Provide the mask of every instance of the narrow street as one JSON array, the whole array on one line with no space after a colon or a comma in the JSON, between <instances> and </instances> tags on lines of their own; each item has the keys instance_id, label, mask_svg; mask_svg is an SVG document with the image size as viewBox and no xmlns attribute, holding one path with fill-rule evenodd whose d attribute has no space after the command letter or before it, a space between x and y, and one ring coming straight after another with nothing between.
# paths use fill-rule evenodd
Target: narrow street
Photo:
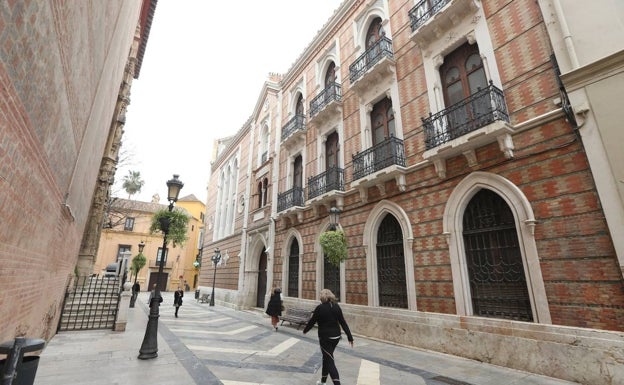
<instances>
[{"instance_id":1,"label":"narrow street","mask_svg":"<svg viewBox=\"0 0 624 385\"><path fill-rule=\"evenodd\" d=\"M134 309L130 309L128 328L123 334L106 330L61 333L54 337L42 354L35 385L86 384L195 384L260 385L315 384L320 378L321 357L315 329L306 335L285 323L276 333L271 327L269 318L260 311L240 311L196 302L189 291L179 314L179 318L174 318L173 293L164 293L159 324L159 357L144 361L137 359L147 320L147 293L141 293ZM335 356L343 385L533 385L560 385L572 383L441 354L403 347L363 338L355 331L355 345L352 349L344 340L339 344Z\"/></svg>"}]
</instances>

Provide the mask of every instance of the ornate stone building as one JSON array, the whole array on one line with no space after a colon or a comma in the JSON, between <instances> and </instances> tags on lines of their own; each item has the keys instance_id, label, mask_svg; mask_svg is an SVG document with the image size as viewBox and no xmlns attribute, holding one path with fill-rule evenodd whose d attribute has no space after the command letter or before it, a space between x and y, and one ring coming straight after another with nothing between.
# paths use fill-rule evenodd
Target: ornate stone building
<instances>
[{"instance_id":1,"label":"ornate stone building","mask_svg":"<svg viewBox=\"0 0 624 385\"><path fill-rule=\"evenodd\" d=\"M205 290L216 284L216 302L229 306L262 308L272 287L282 287L287 307L313 308L323 287L333 289L355 333L587 384L609 383L614 378L623 378L624 312L621 235L624 230L617 163L621 158L621 135L617 134L617 85L621 83L622 7L615 1L605 1L599 14L581 26L564 27L591 13L594 6L563 7L560 1L422 0L404 2L345 0L306 48L286 74L272 76L261 91L254 112L235 136L221 141L211 170L204 249L204 269L213 249L229 254L229 262L201 272L200 285ZM328 212L334 206L342 211L336 227L347 235L348 258L338 266L329 265L318 240L331 227ZM589 47L580 67L567 60L604 15L613 29L602 50Z\"/></svg>"}]
</instances>

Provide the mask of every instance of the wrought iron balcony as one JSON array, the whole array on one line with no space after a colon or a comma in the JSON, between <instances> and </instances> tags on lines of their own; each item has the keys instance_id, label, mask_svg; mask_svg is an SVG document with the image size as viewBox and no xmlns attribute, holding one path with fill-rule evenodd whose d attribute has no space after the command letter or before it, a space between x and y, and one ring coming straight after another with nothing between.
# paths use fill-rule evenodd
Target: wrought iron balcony
<instances>
[{"instance_id":1,"label":"wrought iron balcony","mask_svg":"<svg viewBox=\"0 0 624 385\"><path fill-rule=\"evenodd\" d=\"M391 136L380 143L362 152L353 155L353 180L359 179L391 166L394 165L405 167L406 163L403 140L395 137Z\"/></svg>"},{"instance_id":2,"label":"wrought iron balcony","mask_svg":"<svg viewBox=\"0 0 624 385\"><path fill-rule=\"evenodd\" d=\"M509 123L509 118L505 102L504 93L490 82L489 86L476 92L468 98L422 120L425 134L425 144L427 150L431 149L486 126L496 121L504 121Z\"/></svg>"},{"instance_id":3,"label":"wrought iron balcony","mask_svg":"<svg viewBox=\"0 0 624 385\"><path fill-rule=\"evenodd\" d=\"M299 132L305 132L306 128L305 121L305 115L297 114L284 125L282 129L281 140L283 141L288 138L293 134Z\"/></svg>"},{"instance_id":4,"label":"wrought iron balcony","mask_svg":"<svg viewBox=\"0 0 624 385\"><path fill-rule=\"evenodd\" d=\"M278 194L278 202L277 211L280 212L288 209L294 207L302 207L304 204L304 189L301 187L293 187L293 188L285 192Z\"/></svg>"},{"instance_id":5,"label":"wrought iron balcony","mask_svg":"<svg viewBox=\"0 0 624 385\"><path fill-rule=\"evenodd\" d=\"M383 35L375 44L370 47L359 57L356 60L349 68L350 76L350 81L352 85L361 78L368 71L372 68L384 58L394 59L392 41Z\"/></svg>"},{"instance_id":6,"label":"wrought iron balcony","mask_svg":"<svg viewBox=\"0 0 624 385\"><path fill-rule=\"evenodd\" d=\"M310 108L309 113L310 119L316 115L331 103L335 101L340 102L342 97L341 92L341 85L337 83L331 83L313 99L310 103Z\"/></svg>"},{"instance_id":7,"label":"wrought iron balcony","mask_svg":"<svg viewBox=\"0 0 624 385\"><path fill-rule=\"evenodd\" d=\"M344 172L343 168L333 167L318 175L308 179L308 199L312 199L335 190L340 191L344 191Z\"/></svg>"},{"instance_id":8,"label":"wrought iron balcony","mask_svg":"<svg viewBox=\"0 0 624 385\"><path fill-rule=\"evenodd\" d=\"M443 7L452 0L422 0L414 6L408 13L410 20L410 24L412 32L416 31L422 25L433 16L439 12Z\"/></svg>"}]
</instances>

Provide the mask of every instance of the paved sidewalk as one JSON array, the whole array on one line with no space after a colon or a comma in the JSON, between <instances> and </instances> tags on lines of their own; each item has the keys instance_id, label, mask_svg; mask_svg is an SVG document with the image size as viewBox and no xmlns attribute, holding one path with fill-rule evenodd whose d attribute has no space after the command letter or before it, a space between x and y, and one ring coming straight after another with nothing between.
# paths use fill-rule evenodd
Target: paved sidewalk
<instances>
[{"instance_id":1,"label":"paved sidewalk","mask_svg":"<svg viewBox=\"0 0 624 385\"><path fill-rule=\"evenodd\" d=\"M41 355L35 385L83 384L88 385L165 385L218 385L314 385L320 377L320 354L315 330L305 335L295 327L284 325L274 332L267 317L259 311L238 311L223 307L196 303L190 291L177 319L173 315L173 293L165 293L160 310L158 346L158 358L139 361L138 356L147 323L147 293L141 293L135 308L129 310L129 321L125 332L101 331L60 332L49 343ZM569 385L573 383L427 351L412 349L363 338L356 335L354 349L342 340L335 354L343 385Z\"/></svg>"}]
</instances>

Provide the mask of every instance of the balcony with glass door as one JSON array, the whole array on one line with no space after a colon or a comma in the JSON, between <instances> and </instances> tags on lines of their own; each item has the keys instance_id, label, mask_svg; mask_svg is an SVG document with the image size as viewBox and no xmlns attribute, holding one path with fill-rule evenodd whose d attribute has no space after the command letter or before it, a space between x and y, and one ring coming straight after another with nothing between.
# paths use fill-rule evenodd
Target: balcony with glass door
<instances>
[{"instance_id":1,"label":"balcony with glass door","mask_svg":"<svg viewBox=\"0 0 624 385\"><path fill-rule=\"evenodd\" d=\"M476 161L475 150L479 147L498 141L500 150L504 152L506 157L512 157L513 145L510 135L513 131L508 114L503 91L499 89L490 82L489 86L476 92L460 102L450 106L443 110L422 119L426 150L422 157L432 161L441 161L463 153L468 159L469 165L474 166ZM437 170L439 175L441 170Z\"/></svg>"},{"instance_id":2,"label":"balcony with glass door","mask_svg":"<svg viewBox=\"0 0 624 385\"><path fill-rule=\"evenodd\" d=\"M304 143L307 130L306 125L306 119L305 115L301 114L297 114L292 118L282 127L281 142L282 146L288 149L293 148L300 146Z\"/></svg>"},{"instance_id":3,"label":"balcony with glass door","mask_svg":"<svg viewBox=\"0 0 624 385\"><path fill-rule=\"evenodd\" d=\"M338 201L337 205L342 207L342 199L344 195L345 188L344 177L344 169L336 167L332 167L327 170L319 174L308 179L308 203L314 206L325 205L333 201Z\"/></svg>"},{"instance_id":4,"label":"balcony with glass door","mask_svg":"<svg viewBox=\"0 0 624 385\"><path fill-rule=\"evenodd\" d=\"M395 71L395 63L392 40L385 36L383 36L372 45L349 66L350 80L351 88L358 92L363 92L372 84L376 84L380 83L385 79L392 75Z\"/></svg>"},{"instance_id":5,"label":"balcony with glass door","mask_svg":"<svg viewBox=\"0 0 624 385\"><path fill-rule=\"evenodd\" d=\"M372 186L376 186L380 191L381 195L385 195L385 182L394 179L400 191L405 191L406 159L403 140L392 136L373 146L354 155L352 160L353 168L353 180L351 183L351 187L360 189L361 199L365 200L367 197L367 189Z\"/></svg>"},{"instance_id":6,"label":"balcony with glass door","mask_svg":"<svg viewBox=\"0 0 624 385\"><path fill-rule=\"evenodd\" d=\"M342 92L341 85L335 82L330 84L324 89L310 102L309 117L310 122L320 122L332 119L332 118L341 116L342 112Z\"/></svg>"},{"instance_id":7,"label":"balcony with glass door","mask_svg":"<svg viewBox=\"0 0 624 385\"><path fill-rule=\"evenodd\" d=\"M438 39L454 26L467 17L471 18L478 8L474 0L421 0L412 8L408 11L408 15L410 22L411 33L410 38L418 44L422 49L435 39Z\"/></svg>"},{"instance_id":8,"label":"balcony with glass door","mask_svg":"<svg viewBox=\"0 0 624 385\"><path fill-rule=\"evenodd\" d=\"M278 217L285 216L292 217L293 222L301 222L303 218L303 213L305 206L304 189L301 187L294 187L284 192L278 193L277 204L277 211Z\"/></svg>"}]
</instances>

